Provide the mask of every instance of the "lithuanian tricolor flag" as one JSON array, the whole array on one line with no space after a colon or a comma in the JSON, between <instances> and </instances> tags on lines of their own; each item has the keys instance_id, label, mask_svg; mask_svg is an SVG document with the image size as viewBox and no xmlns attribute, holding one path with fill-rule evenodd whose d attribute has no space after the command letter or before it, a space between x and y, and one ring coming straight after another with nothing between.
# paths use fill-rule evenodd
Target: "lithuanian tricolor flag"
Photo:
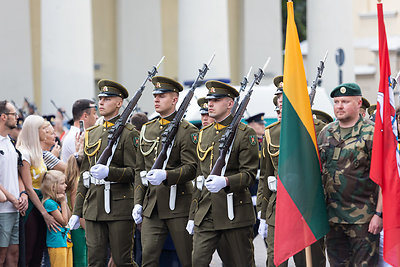
<instances>
[{"instance_id":1,"label":"lithuanian tricolor flag","mask_svg":"<svg viewBox=\"0 0 400 267\"><path fill-rule=\"evenodd\" d=\"M297 30L294 19L293 2L287 2L288 12L284 67L284 89L283 96L279 160L275 231L274 264L278 265L290 257L324 236L329 230L328 222L321 178L320 163L315 131L307 87L305 73Z\"/></svg>"}]
</instances>

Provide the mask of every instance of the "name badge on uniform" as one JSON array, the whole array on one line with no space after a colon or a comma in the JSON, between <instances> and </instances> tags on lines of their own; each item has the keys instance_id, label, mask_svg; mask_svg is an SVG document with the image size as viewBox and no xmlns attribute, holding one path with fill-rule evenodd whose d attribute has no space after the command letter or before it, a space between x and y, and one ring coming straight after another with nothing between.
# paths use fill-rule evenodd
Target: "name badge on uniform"
<instances>
[{"instance_id":1,"label":"name badge on uniform","mask_svg":"<svg viewBox=\"0 0 400 267\"><path fill-rule=\"evenodd\" d=\"M335 146L333 157L332 159L334 160L338 160L340 155L341 149L342 148L336 147Z\"/></svg>"}]
</instances>

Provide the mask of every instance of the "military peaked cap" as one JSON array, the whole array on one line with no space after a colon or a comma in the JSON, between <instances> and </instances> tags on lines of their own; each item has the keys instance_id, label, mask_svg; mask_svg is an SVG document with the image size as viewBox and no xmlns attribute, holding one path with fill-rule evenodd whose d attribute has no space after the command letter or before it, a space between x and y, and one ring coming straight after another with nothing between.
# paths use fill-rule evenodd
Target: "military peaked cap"
<instances>
[{"instance_id":1,"label":"military peaked cap","mask_svg":"<svg viewBox=\"0 0 400 267\"><path fill-rule=\"evenodd\" d=\"M153 91L153 95L158 94L160 94L170 92L174 92L178 93L182 91L183 90L183 86L178 82L172 79L166 77L160 76L157 76L153 77L152 82L155 87Z\"/></svg>"},{"instance_id":2,"label":"military peaked cap","mask_svg":"<svg viewBox=\"0 0 400 267\"><path fill-rule=\"evenodd\" d=\"M318 119L328 124L328 123L333 122L333 118L328 114L322 111L318 110L312 110L312 115L313 113L316 117Z\"/></svg>"},{"instance_id":3,"label":"military peaked cap","mask_svg":"<svg viewBox=\"0 0 400 267\"><path fill-rule=\"evenodd\" d=\"M239 92L236 89L229 85L219 81L212 80L206 82L206 86L209 91L206 97L206 99L216 99L226 97L230 97L233 99L239 96Z\"/></svg>"},{"instance_id":4,"label":"military peaked cap","mask_svg":"<svg viewBox=\"0 0 400 267\"><path fill-rule=\"evenodd\" d=\"M197 103L200 107L200 113L201 115L206 114L208 114L208 102L206 98L204 97L197 99Z\"/></svg>"},{"instance_id":5,"label":"military peaked cap","mask_svg":"<svg viewBox=\"0 0 400 267\"><path fill-rule=\"evenodd\" d=\"M246 119L246 122L249 123L253 122L260 123L264 124L264 114L266 113L259 113Z\"/></svg>"},{"instance_id":6,"label":"military peaked cap","mask_svg":"<svg viewBox=\"0 0 400 267\"><path fill-rule=\"evenodd\" d=\"M282 75L280 76L276 76L273 80L274 85L278 88L277 89L275 93L275 95L278 95L283 93L283 77Z\"/></svg>"},{"instance_id":7,"label":"military peaked cap","mask_svg":"<svg viewBox=\"0 0 400 267\"><path fill-rule=\"evenodd\" d=\"M98 97L116 96L120 97L124 99L128 97L130 95L129 94L125 87L118 83L110 80L104 79L103 79L98 82L98 87L100 91Z\"/></svg>"}]
</instances>

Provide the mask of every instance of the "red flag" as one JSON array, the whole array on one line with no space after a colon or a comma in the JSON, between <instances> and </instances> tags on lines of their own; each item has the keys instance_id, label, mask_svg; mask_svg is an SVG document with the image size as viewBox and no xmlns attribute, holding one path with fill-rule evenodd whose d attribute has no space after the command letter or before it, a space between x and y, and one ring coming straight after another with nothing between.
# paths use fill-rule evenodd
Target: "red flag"
<instances>
[{"instance_id":1,"label":"red flag","mask_svg":"<svg viewBox=\"0 0 400 267\"><path fill-rule=\"evenodd\" d=\"M370 174L371 179L381 186L383 198L383 217L384 239L384 260L388 263L394 266L400 266L400 156L398 144L398 135L395 114L393 87L391 76L389 57L383 14L382 3L377 3L379 39L380 80L377 101L377 106L371 163Z\"/></svg>"}]
</instances>

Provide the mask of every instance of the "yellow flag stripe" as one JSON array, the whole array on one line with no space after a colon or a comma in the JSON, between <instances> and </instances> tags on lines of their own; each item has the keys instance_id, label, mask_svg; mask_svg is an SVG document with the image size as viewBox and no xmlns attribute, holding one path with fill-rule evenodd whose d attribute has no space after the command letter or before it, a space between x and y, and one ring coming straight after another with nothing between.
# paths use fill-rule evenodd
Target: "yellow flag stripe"
<instances>
[{"instance_id":1,"label":"yellow flag stripe","mask_svg":"<svg viewBox=\"0 0 400 267\"><path fill-rule=\"evenodd\" d=\"M314 144L315 148L318 154L314 123L311 111L311 107L308 94L306 78L302 56L297 32L297 28L294 19L293 2L288 2L287 5L288 15L286 41L284 67L284 92L302 122L306 128Z\"/></svg>"}]
</instances>

